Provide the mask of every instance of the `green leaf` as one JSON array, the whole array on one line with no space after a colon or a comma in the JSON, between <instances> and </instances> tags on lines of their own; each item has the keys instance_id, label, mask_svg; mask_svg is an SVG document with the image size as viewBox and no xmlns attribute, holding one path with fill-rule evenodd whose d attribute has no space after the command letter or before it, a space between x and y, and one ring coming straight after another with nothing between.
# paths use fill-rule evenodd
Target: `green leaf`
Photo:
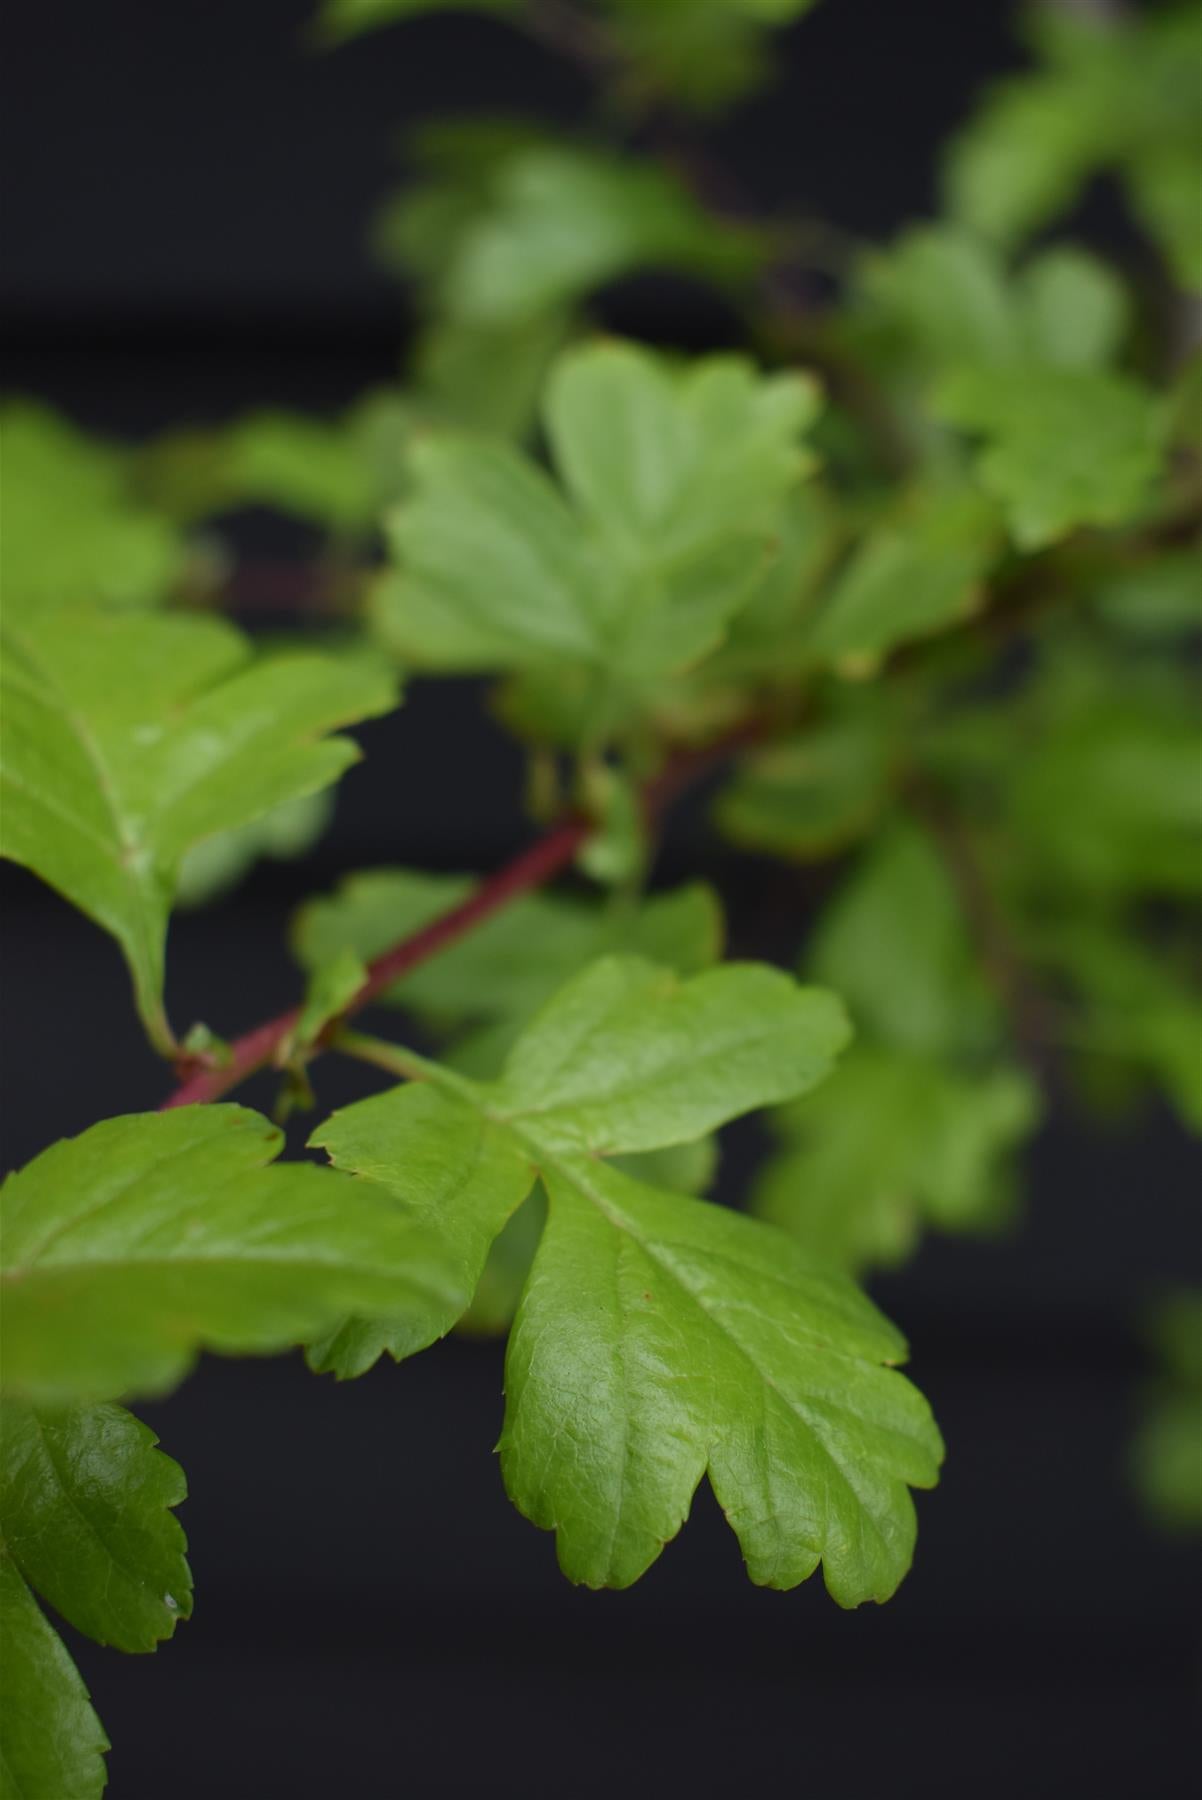
<instances>
[{"instance_id":1,"label":"green leaf","mask_svg":"<svg viewBox=\"0 0 1202 1800\"><path fill-rule=\"evenodd\" d=\"M266 506L346 532L361 531L372 525L380 500L369 464L354 436L354 414L348 423L325 421L279 411L255 413L239 421L224 437L222 477L231 500Z\"/></svg>"},{"instance_id":2,"label":"green leaf","mask_svg":"<svg viewBox=\"0 0 1202 1800\"><path fill-rule=\"evenodd\" d=\"M339 43L373 30L428 13L442 11L517 14L523 10L526 0L325 0L316 20L319 37L330 43Z\"/></svg>"},{"instance_id":3,"label":"green leaf","mask_svg":"<svg viewBox=\"0 0 1202 1800\"><path fill-rule=\"evenodd\" d=\"M531 1190L535 1174L528 1155L502 1128L451 1095L412 1085L343 1109L315 1131L309 1142L325 1149L336 1166L370 1179L355 1184L362 1191L376 1185L399 1198L406 1210L445 1245L453 1282L417 1306L408 1297L405 1312L369 1318L347 1317L309 1348L310 1366L348 1378L365 1372L386 1352L399 1360L443 1336L466 1310L479 1285L490 1247Z\"/></svg>"},{"instance_id":4,"label":"green leaf","mask_svg":"<svg viewBox=\"0 0 1202 1800\"><path fill-rule=\"evenodd\" d=\"M403 454L414 426L415 408L397 389L384 388L367 393L337 419L319 419L279 410L251 413L221 428L172 430L139 452L137 470L140 489L177 520L193 521L257 506L300 519L342 538L367 536L385 506L399 496Z\"/></svg>"},{"instance_id":5,"label":"green leaf","mask_svg":"<svg viewBox=\"0 0 1202 1800\"><path fill-rule=\"evenodd\" d=\"M561 1566L571 1579L593 1586L627 1586L639 1577L679 1529L706 1469L756 1582L787 1589L809 1576L822 1559L828 1591L843 1606L889 1597L910 1565L915 1519L906 1484L930 1486L937 1476L941 1445L924 1401L898 1375L877 1365L902 1360L905 1344L853 1287L806 1258L789 1240L739 1215L642 1186L592 1158L569 1156L545 1173L550 1213L519 1311L506 1360L507 1413L500 1448L505 1481L518 1507L540 1527L556 1530Z\"/></svg>"},{"instance_id":6,"label":"green leaf","mask_svg":"<svg viewBox=\"0 0 1202 1800\"><path fill-rule=\"evenodd\" d=\"M490 1098L494 1115L521 1129L527 1117L534 1118L539 1146L595 1154L643 1151L694 1140L743 1112L779 1100L823 1078L847 1038L847 1025L837 1000L822 991L800 989L781 973L761 965L726 964L682 981L669 971L631 956L598 960L562 988L517 1043Z\"/></svg>"},{"instance_id":7,"label":"green leaf","mask_svg":"<svg viewBox=\"0 0 1202 1800\"><path fill-rule=\"evenodd\" d=\"M493 326L542 316L635 269L649 267L690 273L721 283L748 277L760 259L763 246L758 234L716 219L666 170L597 152L547 144L519 150L492 170L486 205L463 234L442 281L443 306L454 320Z\"/></svg>"},{"instance_id":8,"label":"green leaf","mask_svg":"<svg viewBox=\"0 0 1202 1800\"><path fill-rule=\"evenodd\" d=\"M863 298L873 309L887 315L910 347L932 366L1010 362L1022 357L1024 346L1022 327L1001 258L991 246L972 234L947 225L929 225L908 230L886 250L870 253L859 272Z\"/></svg>"},{"instance_id":9,"label":"green leaf","mask_svg":"<svg viewBox=\"0 0 1202 1800\"><path fill-rule=\"evenodd\" d=\"M632 101L646 104L665 94L675 106L702 113L716 112L731 105L764 80L770 72L768 31L785 26L809 11L815 0L604 0L616 42L631 66L624 83Z\"/></svg>"},{"instance_id":10,"label":"green leaf","mask_svg":"<svg viewBox=\"0 0 1202 1800\"><path fill-rule=\"evenodd\" d=\"M573 504L517 451L476 442L433 439L414 451L414 497L392 521L392 539L404 572L386 601L386 636L395 649L428 666L473 669L582 666L598 682L594 726L602 734L611 721L612 689L632 693L653 689L665 672L691 664L712 650L765 571L776 510L807 467L795 440L816 409L812 384L793 376L762 379L737 358L708 358L681 374L630 345L599 344L560 357L548 388L545 416L557 466Z\"/></svg>"},{"instance_id":11,"label":"green leaf","mask_svg":"<svg viewBox=\"0 0 1202 1800\"><path fill-rule=\"evenodd\" d=\"M526 1020L568 979L599 955L627 950L689 975L711 964L721 952L722 922L719 904L711 889L699 883L649 898L637 907L598 905L558 895L525 895L395 983L381 998L444 1027L469 1022ZM293 949L306 969L317 970L348 949L366 962L462 901L471 889L472 878L402 870L374 870L346 877L332 897L309 902L294 919Z\"/></svg>"},{"instance_id":12,"label":"green leaf","mask_svg":"<svg viewBox=\"0 0 1202 1800\"><path fill-rule=\"evenodd\" d=\"M1146 1506L1165 1527L1178 1531L1202 1531L1202 1294L1184 1289L1163 1300L1150 1318L1148 1335L1158 1360L1157 1379L1148 1397L1147 1412L1132 1446L1132 1469Z\"/></svg>"},{"instance_id":13,"label":"green leaf","mask_svg":"<svg viewBox=\"0 0 1202 1800\"><path fill-rule=\"evenodd\" d=\"M1191 547L1177 551L1166 551L1149 560L1110 573L1094 588L1094 605L1107 624L1139 641L1171 638L1202 628L1202 593L1196 548Z\"/></svg>"},{"instance_id":14,"label":"green leaf","mask_svg":"<svg viewBox=\"0 0 1202 1800\"><path fill-rule=\"evenodd\" d=\"M443 1248L375 1184L349 1182L308 1164L265 1168L281 1148L281 1135L260 1116L236 1106L211 1106L115 1118L52 1147L6 1181L0 1193L3 1246L0 1270L2 1377L6 1393L40 1403L164 1391L184 1376L201 1347L234 1354L272 1352L316 1335L348 1312L421 1310L458 1295Z\"/></svg>"},{"instance_id":15,"label":"green leaf","mask_svg":"<svg viewBox=\"0 0 1202 1800\"><path fill-rule=\"evenodd\" d=\"M1202 148L1202 84L1197 80L1202 14L1195 3L1124 16L1108 13L1071 17L1041 9L1032 13L1027 31L1044 66L998 85L953 147L944 171L948 205L954 216L1004 243L1015 243L1045 225L1074 203L1088 180L1103 170L1121 175L1134 211L1159 245L1176 277L1187 285L1202 286L1202 232L1196 202L1196 172Z\"/></svg>"},{"instance_id":16,"label":"green leaf","mask_svg":"<svg viewBox=\"0 0 1202 1800\"><path fill-rule=\"evenodd\" d=\"M812 977L833 987L846 1000L858 1032L899 1050L932 1056L960 1051L974 1052L992 1043L997 1029L997 1004L985 986L957 888L934 842L915 826L900 821L870 847L821 920L805 966Z\"/></svg>"},{"instance_id":17,"label":"green leaf","mask_svg":"<svg viewBox=\"0 0 1202 1800\"><path fill-rule=\"evenodd\" d=\"M5 620L9 624L54 606L90 601L113 606L143 606L163 599L181 572L184 546L174 525L142 504L135 495L128 460L118 449L79 433L49 409L25 400L6 404L0 417L4 459L4 533L2 571Z\"/></svg>"},{"instance_id":18,"label":"green leaf","mask_svg":"<svg viewBox=\"0 0 1202 1800\"><path fill-rule=\"evenodd\" d=\"M516 440L527 438L536 421L538 397L554 359L566 344L570 322L558 311L495 326L482 326L444 318L431 323L419 340L414 359L415 405L437 422Z\"/></svg>"},{"instance_id":19,"label":"green leaf","mask_svg":"<svg viewBox=\"0 0 1202 1800\"><path fill-rule=\"evenodd\" d=\"M156 1449L156 1434L120 1407L105 1405L47 1409L5 1399L0 1410L0 1529L8 1552L29 1584L77 1629L98 1642L133 1652L149 1652L191 1614L192 1592L183 1532L172 1511L187 1494L183 1473L173 1461Z\"/></svg>"},{"instance_id":20,"label":"green leaf","mask_svg":"<svg viewBox=\"0 0 1202 1800\"><path fill-rule=\"evenodd\" d=\"M1129 323L1130 303L1122 283L1104 263L1070 246L1057 246L1026 263L1017 281L1031 354L1041 361L1061 367L1104 367L1117 352Z\"/></svg>"},{"instance_id":21,"label":"green leaf","mask_svg":"<svg viewBox=\"0 0 1202 1800\"><path fill-rule=\"evenodd\" d=\"M754 1212L789 1231L809 1254L850 1270L901 1262L911 1253L925 1225L956 1232L992 1226L1005 1206L1010 1156L1038 1119L1038 1094L1026 1074L1006 1066L975 1073L917 1055L864 1047L853 1050L819 1092L775 1116L785 1144L763 1170L753 1197Z\"/></svg>"},{"instance_id":22,"label":"green leaf","mask_svg":"<svg viewBox=\"0 0 1202 1800\"><path fill-rule=\"evenodd\" d=\"M1196 894L1202 874L1202 786L1198 779L1198 746L1192 694L1177 686L1142 691L1131 671L1123 681L1111 669L1096 670L1097 688L1083 666L1079 694L1050 683L1041 697L1040 714L1029 721L1022 757L1013 768L1006 793L1008 830L1021 845L1037 886L1055 882L1082 901L1127 894Z\"/></svg>"},{"instance_id":23,"label":"green leaf","mask_svg":"<svg viewBox=\"0 0 1202 1800\"><path fill-rule=\"evenodd\" d=\"M599 1158L688 1143L739 1113L805 1089L824 1077L847 1032L837 1002L764 967L729 965L683 981L636 958L607 958L590 966L557 994L517 1042L497 1083L480 1084L399 1051L396 1060L431 1086L396 1090L338 1113L314 1135L338 1163L407 1197L416 1170L431 1168L426 1215L474 1267L483 1267L483 1240L497 1233L538 1170L550 1203L509 1346L502 1465L511 1495L534 1522L557 1531L562 1566L575 1581L624 1587L639 1576L679 1528L706 1467L757 1582L791 1587L825 1561L827 1586L842 1605L888 1597L912 1555L914 1516L906 1486L933 1483L942 1449L925 1403L899 1376L878 1366L901 1358L904 1344L854 1288L766 1226L636 1180ZM364 1366L378 1342L354 1340L341 1372ZM471 1182L456 1181L447 1165L448 1145L470 1160ZM473 1140L466 1113L480 1120Z\"/></svg>"},{"instance_id":24,"label":"green leaf","mask_svg":"<svg viewBox=\"0 0 1202 1800\"><path fill-rule=\"evenodd\" d=\"M110 1746L78 1672L58 1635L43 1615L10 1555L0 1548L0 1639L4 1646L4 1707L0 1711L0 1768L6 1800L99 1800L106 1783L103 1756Z\"/></svg>"},{"instance_id":25,"label":"green leaf","mask_svg":"<svg viewBox=\"0 0 1202 1800\"><path fill-rule=\"evenodd\" d=\"M887 796L888 746L877 719L862 715L833 721L744 758L734 779L722 790L715 812L717 825L728 839L752 849L799 860L822 859L867 833Z\"/></svg>"},{"instance_id":26,"label":"green leaf","mask_svg":"<svg viewBox=\"0 0 1202 1800\"><path fill-rule=\"evenodd\" d=\"M1048 368L1024 376L1017 369L962 369L942 383L937 407L946 420L986 439L976 465L983 486L1003 504L1015 542L1030 551L1055 541L1079 525L1115 526L1139 515L1163 460L1163 411L1152 394L1129 378L1087 368Z\"/></svg>"},{"instance_id":27,"label":"green leaf","mask_svg":"<svg viewBox=\"0 0 1202 1800\"><path fill-rule=\"evenodd\" d=\"M895 646L963 622L979 609L984 599L982 581L1000 551L998 522L994 506L971 490L919 490L869 533L837 575L815 617L809 641L811 653L854 675L872 672Z\"/></svg>"},{"instance_id":28,"label":"green leaf","mask_svg":"<svg viewBox=\"0 0 1202 1800\"><path fill-rule=\"evenodd\" d=\"M259 860L290 861L305 854L330 824L333 811L332 799L328 791L319 791L285 801L257 820L201 840L184 853L176 879L175 905L182 908L203 906L233 889Z\"/></svg>"},{"instance_id":29,"label":"green leaf","mask_svg":"<svg viewBox=\"0 0 1202 1800\"><path fill-rule=\"evenodd\" d=\"M1042 906L1022 922L1023 951L1043 979L1068 997L1073 1024L1066 1035L1068 1047L1086 1057L1112 1059L1140 1068L1161 1088L1187 1128L1202 1134L1202 994L1185 958L1173 959L1170 943L1146 944L1130 926L1104 916L1094 917L1077 905L1069 916L1056 919Z\"/></svg>"},{"instance_id":30,"label":"green leaf","mask_svg":"<svg viewBox=\"0 0 1202 1800\"><path fill-rule=\"evenodd\" d=\"M314 969L307 985L305 1000L292 1040L292 1048L310 1046L333 1020L339 1017L367 980L367 967L352 949L344 948L329 961Z\"/></svg>"},{"instance_id":31,"label":"green leaf","mask_svg":"<svg viewBox=\"0 0 1202 1800\"><path fill-rule=\"evenodd\" d=\"M206 838L260 819L282 803L328 786L359 754L349 740L324 736L335 726L385 711L394 703L392 684L378 668L308 652L254 657L248 639L216 619L122 616L62 608L6 631L3 666L3 854L33 870L118 939L130 968L140 1013L155 1044L169 1050L172 1041L162 1004L164 938L177 875L186 850Z\"/></svg>"}]
</instances>

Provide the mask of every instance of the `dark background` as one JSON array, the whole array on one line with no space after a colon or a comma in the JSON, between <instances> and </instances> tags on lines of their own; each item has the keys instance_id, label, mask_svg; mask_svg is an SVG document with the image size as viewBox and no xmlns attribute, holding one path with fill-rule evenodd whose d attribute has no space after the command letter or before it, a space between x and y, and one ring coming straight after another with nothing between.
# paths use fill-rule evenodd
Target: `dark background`
<instances>
[{"instance_id":1,"label":"dark background","mask_svg":"<svg viewBox=\"0 0 1202 1800\"><path fill-rule=\"evenodd\" d=\"M1124 1460L1147 1372L1136 1330L1139 1308L1166 1285L1199 1276L1189 1147L1165 1118L1106 1132L1059 1109L1035 1150L1025 1225L1002 1244L931 1242L908 1270L873 1287L915 1344L914 1374L934 1403L950 1447L943 1486L921 1499L916 1569L888 1607L841 1615L815 1580L788 1596L754 1590L708 1494L680 1539L627 1595L574 1592L556 1572L552 1544L506 1502L491 1451L500 1423L501 1350L458 1341L344 1387L306 1376L297 1359L235 1365L209 1360L170 1402L142 1409L188 1472L197 1617L151 1660L73 1644L111 1738L113 1800L175 1797L753 1795L1169 1795L1183 1782L1197 1658L1198 1555L1155 1534L1127 1489ZM405 303L362 250L364 221L395 177L399 128L439 112L523 108L572 122L587 93L576 73L500 25L444 15L317 56L302 43L305 0L73 0L11 9L4 30L3 386L48 398L91 427L135 435L270 402L333 410L393 372L410 322ZM880 235L933 205L933 153L982 79L1019 61L1002 0L827 0L786 39L782 82L718 133L723 156L768 204L805 205L854 231ZM263 867L230 900L172 926L172 1015L234 1032L288 1003L297 988L280 936L290 905L350 868L387 861L487 870L524 841L518 754L490 728L471 686L417 689L400 715L361 730L368 760L344 782L334 831L301 868ZM5 871L3 1095L6 1167L108 1114L156 1105L166 1083L136 1030L116 949L22 872ZM727 896L736 951L790 956L822 885L716 847L697 803L671 828L659 874L705 873ZM721 340L730 322L687 294L642 283L609 299L610 322L695 347ZM323 1106L364 1091L356 1071L321 1068ZM736 1192L754 1134L739 1132L727 1160L727 1194Z\"/></svg>"}]
</instances>

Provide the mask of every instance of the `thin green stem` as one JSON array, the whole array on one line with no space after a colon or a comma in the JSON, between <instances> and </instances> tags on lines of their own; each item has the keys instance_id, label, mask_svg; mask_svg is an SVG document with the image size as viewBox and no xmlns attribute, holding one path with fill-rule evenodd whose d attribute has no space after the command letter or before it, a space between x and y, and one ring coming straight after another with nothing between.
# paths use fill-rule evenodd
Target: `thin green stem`
<instances>
[{"instance_id":1,"label":"thin green stem","mask_svg":"<svg viewBox=\"0 0 1202 1800\"><path fill-rule=\"evenodd\" d=\"M329 1040L326 1047L330 1051L379 1068L401 1080L425 1081L431 1079L432 1065L425 1059L403 1046L370 1034L341 1028Z\"/></svg>"}]
</instances>

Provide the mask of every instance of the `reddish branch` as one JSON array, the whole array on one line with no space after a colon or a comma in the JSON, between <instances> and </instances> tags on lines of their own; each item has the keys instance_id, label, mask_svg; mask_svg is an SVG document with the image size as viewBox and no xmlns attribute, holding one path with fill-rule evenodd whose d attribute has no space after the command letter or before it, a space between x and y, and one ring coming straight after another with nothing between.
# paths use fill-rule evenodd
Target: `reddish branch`
<instances>
[{"instance_id":1,"label":"reddish branch","mask_svg":"<svg viewBox=\"0 0 1202 1800\"><path fill-rule=\"evenodd\" d=\"M340 1015L340 1021L361 1011L407 972L463 936L521 894L543 884L570 863L591 829L588 821L574 817L559 825L493 876L481 882L467 898L368 964L367 978ZM276 1062L298 1024L301 1008L294 1007L237 1038L229 1047L229 1056L218 1065L203 1067L188 1075L162 1105L166 1108L215 1100L258 1070Z\"/></svg>"},{"instance_id":2,"label":"reddish branch","mask_svg":"<svg viewBox=\"0 0 1202 1800\"><path fill-rule=\"evenodd\" d=\"M322 1037L326 1039L341 1022L363 1010L410 970L458 940L522 894L539 887L568 867L595 826L587 819L576 815L559 824L491 877L484 879L465 900L370 962L366 980ZM188 1068L178 1086L163 1103L163 1109L215 1100L259 1070L280 1062L299 1020L301 1007L294 1007L233 1040L223 1060ZM684 791L754 737L750 728L739 728L714 745L672 758L644 792L644 806L652 821Z\"/></svg>"}]
</instances>

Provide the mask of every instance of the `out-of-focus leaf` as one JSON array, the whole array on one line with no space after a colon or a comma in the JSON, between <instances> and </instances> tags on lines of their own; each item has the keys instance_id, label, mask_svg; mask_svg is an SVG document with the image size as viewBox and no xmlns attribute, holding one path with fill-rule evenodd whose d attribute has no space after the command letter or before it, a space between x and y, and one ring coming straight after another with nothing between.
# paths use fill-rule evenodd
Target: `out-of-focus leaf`
<instances>
[{"instance_id":1,"label":"out-of-focus leaf","mask_svg":"<svg viewBox=\"0 0 1202 1800\"><path fill-rule=\"evenodd\" d=\"M327 787L359 754L351 741L325 735L338 725L385 711L395 702L394 684L378 667L313 653L255 656L246 637L216 619L113 614L63 607L7 629L4 659L2 854L31 868L118 939L131 971L140 1014L155 1044L168 1050L172 1041L162 1002L164 939L179 866L186 851L207 838L262 818L282 803Z\"/></svg>"},{"instance_id":2,"label":"out-of-focus leaf","mask_svg":"<svg viewBox=\"0 0 1202 1800\"><path fill-rule=\"evenodd\" d=\"M1159 245L1178 280L1188 286L1202 286L1202 224L1198 215L1196 174L1202 152L1202 11L1191 1L1149 13L1118 14L1039 8L1029 14L1028 31L1042 66L999 85L952 148L944 175L952 215L1005 243L1019 242L1072 205L1092 175L1114 170L1125 183L1133 210Z\"/></svg>"},{"instance_id":3,"label":"out-of-focus leaf","mask_svg":"<svg viewBox=\"0 0 1202 1800\"><path fill-rule=\"evenodd\" d=\"M316 21L319 37L329 43L339 43L373 30L425 14L444 11L491 13L501 15L520 14L527 0L324 0Z\"/></svg>"},{"instance_id":4,"label":"out-of-focus leaf","mask_svg":"<svg viewBox=\"0 0 1202 1800\"><path fill-rule=\"evenodd\" d=\"M2 450L4 527L0 571L6 622L13 623L28 612L91 601L113 606L141 606L162 601L181 572L185 550L175 524L141 503L131 480L131 457L110 445L85 436L49 409L29 401L13 401L0 413L0 446Z\"/></svg>"},{"instance_id":5,"label":"out-of-focus leaf","mask_svg":"<svg viewBox=\"0 0 1202 1800\"><path fill-rule=\"evenodd\" d=\"M1114 356L1126 331L1130 313L1129 297L1117 276L1104 263L1071 246L1056 246L1027 262L1017 280L1017 292L1026 331L1028 353L1039 361L1062 367L1104 367Z\"/></svg>"},{"instance_id":6,"label":"out-of-focus leaf","mask_svg":"<svg viewBox=\"0 0 1202 1800\"><path fill-rule=\"evenodd\" d=\"M1053 881L1082 900L1138 894L1178 895L1196 892L1202 877L1202 802L1196 723L1186 694L1169 690L1142 693L1129 681L1125 690L1060 696L1053 687L1046 693L1044 730L1032 729L1006 787L1008 831L1019 841L1038 884Z\"/></svg>"},{"instance_id":7,"label":"out-of-focus leaf","mask_svg":"<svg viewBox=\"0 0 1202 1800\"><path fill-rule=\"evenodd\" d=\"M972 489L920 490L870 531L837 575L814 617L809 643L811 653L850 674L870 673L896 645L937 632L971 617L983 602L982 581L1001 548L999 523L994 505Z\"/></svg>"},{"instance_id":8,"label":"out-of-focus leaf","mask_svg":"<svg viewBox=\"0 0 1202 1800\"><path fill-rule=\"evenodd\" d=\"M395 648L431 665L485 669L555 665L556 679L571 680L573 668L588 671L595 682L581 715L597 737L669 671L688 666L713 649L766 570L776 512L808 464L796 440L817 409L813 384L792 376L763 379L738 358L706 358L682 375L633 345L601 344L562 356L553 372L545 408L555 461L570 500L523 456L505 447L461 440L429 441L414 453L414 496L391 523L403 573L379 598L383 631Z\"/></svg>"},{"instance_id":9,"label":"out-of-focus leaf","mask_svg":"<svg viewBox=\"0 0 1202 1800\"><path fill-rule=\"evenodd\" d=\"M723 789L716 806L715 819L725 836L749 848L801 860L821 859L861 837L870 828L886 798L888 778L888 741L878 721L862 715L834 721L744 758L733 780Z\"/></svg>"},{"instance_id":10,"label":"out-of-focus leaf","mask_svg":"<svg viewBox=\"0 0 1202 1800\"><path fill-rule=\"evenodd\" d=\"M397 391L383 388L366 394L338 419L319 419L280 410L251 413L226 426L170 432L138 453L138 487L175 518L190 521L259 506L303 520L341 537L364 536L376 525L383 508L401 493L405 451L413 429L415 407Z\"/></svg>"},{"instance_id":11,"label":"out-of-focus leaf","mask_svg":"<svg viewBox=\"0 0 1202 1800\"><path fill-rule=\"evenodd\" d=\"M283 802L261 819L202 840L186 851L180 866L174 903L180 907L201 906L231 890L261 857L284 862L304 855L329 825L334 808L329 793L322 791Z\"/></svg>"},{"instance_id":12,"label":"out-of-focus leaf","mask_svg":"<svg viewBox=\"0 0 1202 1800\"><path fill-rule=\"evenodd\" d=\"M1025 374L1008 368L965 368L948 377L941 386L938 404L944 418L985 439L977 464L981 482L1004 506L1012 534L1020 547L1029 551L1051 543L1079 525L1115 526L1137 516L1145 504L1164 454L1164 412L1152 394L1131 379L1095 369L1049 368Z\"/></svg>"},{"instance_id":13,"label":"out-of-focus leaf","mask_svg":"<svg viewBox=\"0 0 1202 1800\"><path fill-rule=\"evenodd\" d=\"M456 324L494 330L563 313L593 290L641 268L666 269L723 285L751 277L768 251L763 234L709 214L676 176L652 163L551 139L531 128L503 120L426 137L418 145L419 159L429 173L427 183L392 203L377 225L377 242L385 261L423 279L442 314Z\"/></svg>"},{"instance_id":14,"label":"out-of-focus leaf","mask_svg":"<svg viewBox=\"0 0 1202 1800\"><path fill-rule=\"evenodd\" d=\"M994 1040L998 1008L984 981L958 891L932 839L910 823L899 823L873 845L825 912L806 963L810 973L843 995L858 1031L877 1042L920 1056L979 1051Z\"/></svg>"},{"instance_id":15,"label":"out-of-focus leaf","mask_svg":"<svg viewBox=\"0 0 1202 1800\"><path fill-rule=\"evenodd\" d=\"M1197 549L1193 546L1179 550L1167 551L1150 560L1142 560L1135 566L1106 575L1094 588L1094 605L1107 623L1128 636L1141 640L1159 640L1202 629L1202 572Z\"/></svg>"},{"instance_id":16,"label":"out-of-focus leaf","mask_svg":"<svg viewBox=\"0 0 1202 1800\"><path fill-rule=\"evenodd\" d=\"M605 907L561 896L535 894L523 897L408 974L380 998L446 1027L471 1021L527 1020L566 980L599 955L619 951L642 955L688 975L709 965L721 954L722 922L719 904L709 887L699 884L651 897L635 908L616 904ZM292 944L303 965L315 971L349 948L366 962L465 898L472 884L469 877L435 876L416 871L376 870L347 877L332 897L312 901L296 916Z\"/></svg>"},{"instance_id":17,"label":"out-of-focus leaf","mask_svg":"<svg viewBox=\"0 0 1202 1800\"><path fill-rule=\"evenodd\" d=\"M1070 1006L1071 1031L1065 1047L1086 1056L1113 1059L1141 1069L1163 1090L1186 1126L1202 1134L1202 994L1187 968L1175 963L1170 951L1154 949L1122 921L1082 913L1079 907L1070 918L1054 919L1041 912L1023 923L1023 950L1043 981L1064 996Z\"/></svg>"},{"instance_id":18,"label":"out-of-focus leaf","mask_svg":"<svg viewBox=\"0 0 1202 1800\"><path fill-rule=\"evenodd\" d=\"M1159 1364L1157 1380L1148 1397L1147 1412L1132 1446L1132 1465L1136 1483L1149 1510L1170 1530L1202 1531L1202 1294L1184 1290L1163 1300L1151 1319L1148 1333Z\"/></svg>"},{"instance_id":19,"label":"out-of-focus leaf","mask_svg":"<svg viewBox=\"0 0 1202 1800\"><path fill-rule=\"evenodd\" d=\"M816 0L603 0L616 42L631 64L624 86L633 102L666 94L677 105L703 114L718 111L734 103L768 76L771 70L769 31L784 27L810 10Z\"/></svg>"},{"instance_id":20,"label":"out-of-focus leaf","mask_svg":"<svg viewBox=\"0 0 1202 1800\"><path fill-rule=\"evenodd\" d=\"M1038 1094L1028 1076L1007 1065L972 1074L935 1059L877 1048L856 1047L816 1093L773 1116L784 1142L759 1177L752 1204L754 1212L787 1229L809 1253L853 1270L904 1261L928 1226L949 1231L988 1229L1005 1216L1010 1156L1038 1119Z\"/></svg>"}]
</instances>

